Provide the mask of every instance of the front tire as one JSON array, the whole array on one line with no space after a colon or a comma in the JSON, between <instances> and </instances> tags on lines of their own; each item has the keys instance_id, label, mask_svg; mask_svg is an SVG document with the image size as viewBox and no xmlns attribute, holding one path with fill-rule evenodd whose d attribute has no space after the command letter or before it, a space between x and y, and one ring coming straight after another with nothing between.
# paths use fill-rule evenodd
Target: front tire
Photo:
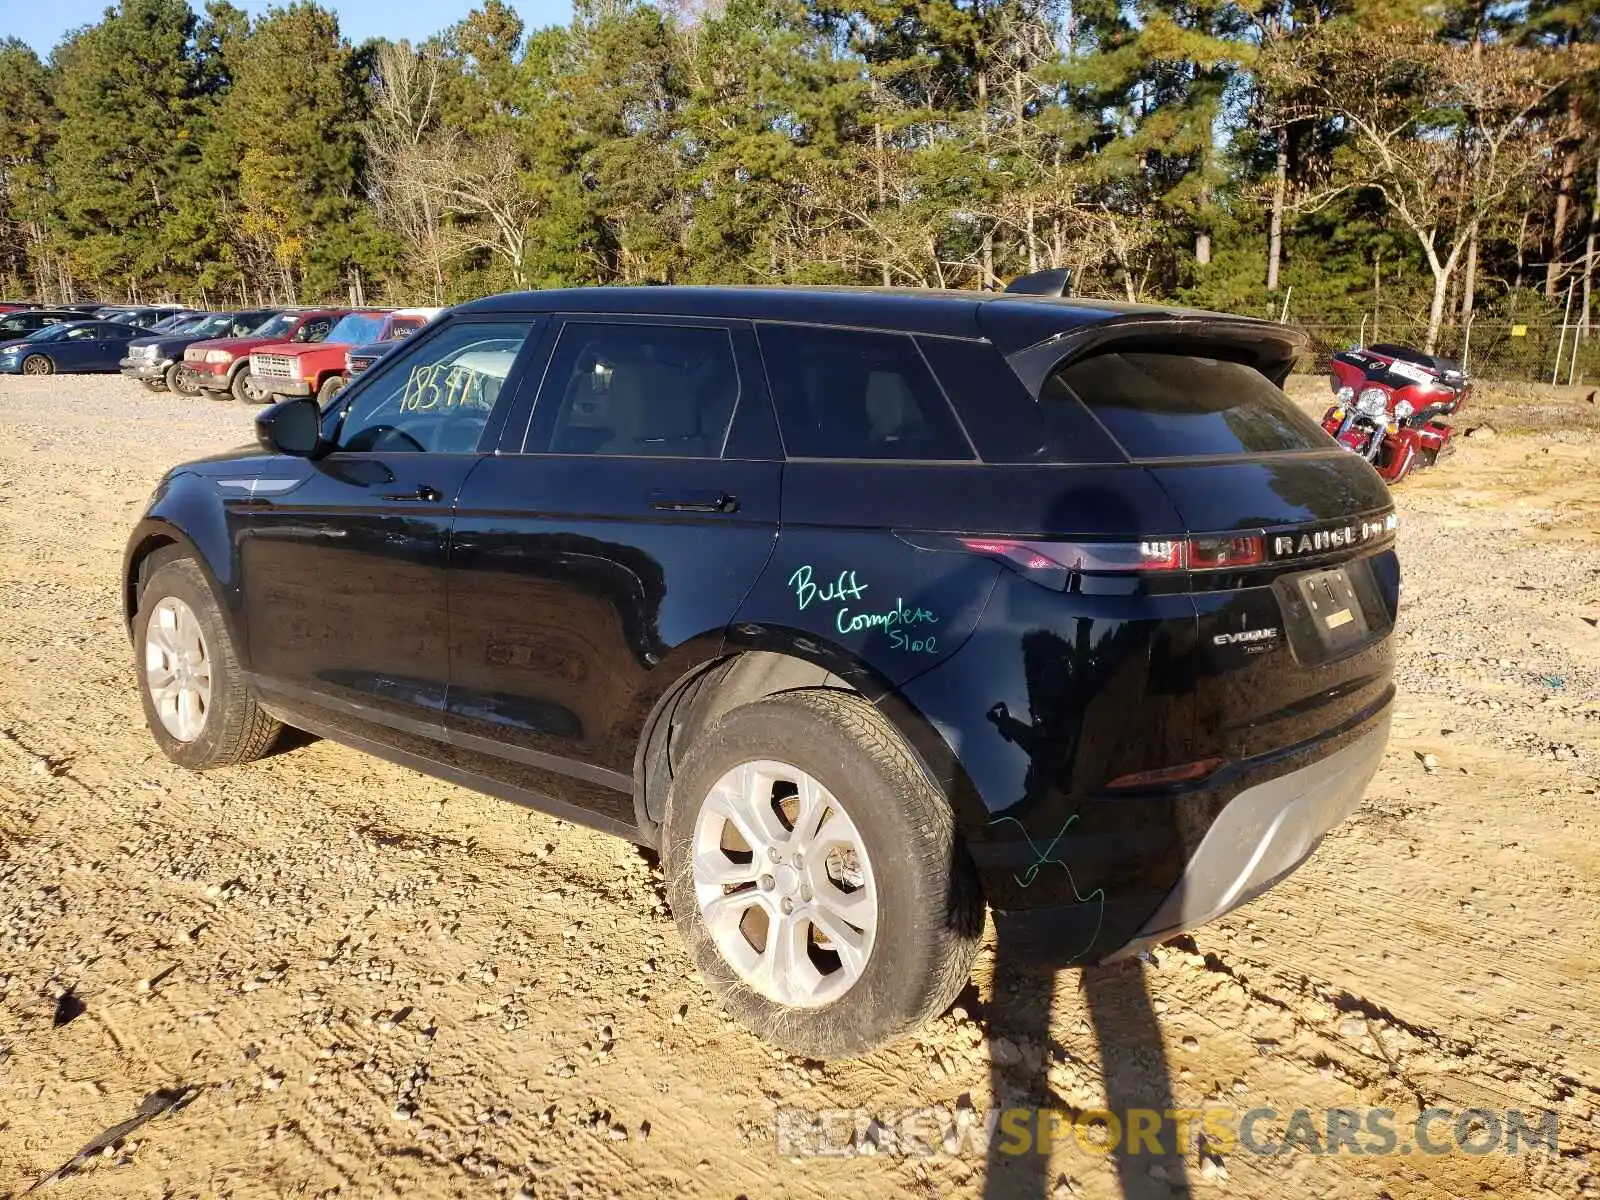
<instances>
[{"instance_id":1,"label":"front tire","mask_svg":"<svg viewBox=\"0 0 1600 1200\"><path fill-rule=\"evenodd\" d=\"M194 560L174 548L160 552L148 562L134 623L135 659L141 699L149 728L162 751L174 762L196 771L250 762L269 753L282 730L281 724L261 710L248 689L221 611L201 570Z\"/></svg>"},{"instance_id":2,"label":"front tire","mask_svg":"<svg viewBox=\"0 0 1600 1200\"><path fill-rule=\"evenodd\" d=\"M258 405L264 403L266 398L255 391L248 384L249 374L247 369L240 369L235 374L230 385L230 389L233 399L238 402L244 404Z\"/></svg>"},{"instance_id":3,"label":"front tire","mask_svg":"<svg viewBox=\"0 0 1600 1200\"><path fill-rule=\"evenodd\" d=\"M317 401L320 407L325 409L332 400L346 386L347 382L343 376L335 375L324 381L317 393Z\"/></svg>"},{"instance_id":4,"label":"front tire","mask_svg":"<svg viewBox=\"0 0 1600 1200\"><path fill-rule=\"evenodd\" d=\"M55 369L53 361L44 355L34 354L27 357L22 361L21 368L23 374L28 375L41 376L53 374Z\"/></svg>"},{"instance_id":5,"label":"front tire","mask_svg":"<svg viewBox=\"0 0 1600 1200\"><path fill-rule=\"evenodd\" d=\"M859 1056L904 1035L947 1008L967 982L983 924L981 894L946 800L882 715L857 695L808 689L734 709L689 749L668 795L661 839L668 900L695 966L729 1011L757 1035L793 1053L826 1060Z\"/></svg>"},{"instance_id":6,"label":"front tire","mask_svg":"<svg viewBox=\"0 0 1600 1200\"><path fill-rule=\"evenodd\" d=\"M184 365L180 363L174 363L165 370L165 384L168 391L173 394L188 397L194 397L198 392L198 387L187 380Z\"/></svg>"}]
</instances>

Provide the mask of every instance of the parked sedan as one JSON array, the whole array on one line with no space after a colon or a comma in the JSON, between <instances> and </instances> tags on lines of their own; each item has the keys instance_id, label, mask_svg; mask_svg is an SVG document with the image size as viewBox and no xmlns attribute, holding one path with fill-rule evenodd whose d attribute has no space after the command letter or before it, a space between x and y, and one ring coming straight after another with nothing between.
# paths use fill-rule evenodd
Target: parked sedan
<instances>
[{"instance_id":1,"label":"parked sedan","mask_svg":"<svg viewBox=\"0 0 1600 1200\"><path fill-rule=\"evenodd\" d=\"M145 335L146 331L134 326L103 321L62 322L39 330L20 340L0 346L0 373L11 374L46 375L59 372L116 372L129 340Z\"/></svg>"}]
</instances>

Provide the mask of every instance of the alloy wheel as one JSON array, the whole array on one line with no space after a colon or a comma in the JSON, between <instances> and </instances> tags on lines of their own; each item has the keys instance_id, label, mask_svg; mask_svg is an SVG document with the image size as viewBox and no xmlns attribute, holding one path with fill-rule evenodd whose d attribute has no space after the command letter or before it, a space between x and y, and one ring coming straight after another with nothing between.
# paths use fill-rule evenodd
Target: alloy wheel
<instances>
[{"instance_id":1,"label":"alloy wheel","mask_svg":"<svg viewBox=\"0 0 1600 1200\"><path fill-rule=\"evenodd\" d=\"M806 772L777 761L750 761L731 769L709 790L697 818L693 838L691 872L703 921L720 953L742 982L773 1003L795 1008L817 1008L837 1000L859 980L872 956L879 910L872 866L861 834L836 796Z\"/></svg>"},{"instance_id":2,"label":"alloy wheel","mask_svg":"<svg viewBox=\"0 0 1600 1200\"><path fill-rule=\"evenodd\" d=\"M212 665L200 623L192 609L181 599L167 595L152 610L145 629L144 679L153 705L166 731L180 742L193 742L203 733L212 698Z\"/></svg>"},{"instance_id":3,"label":"alloy wheel","mask_svg":"<svg viewBox=\"0 0 1600 1200\"><path fill-rule=\"evenodd\" d=\"M25 359L22 365L22 369L25 374L39 376L52 374L52 365L48 359L36 354Z\"/></svg>"}]
</instances>

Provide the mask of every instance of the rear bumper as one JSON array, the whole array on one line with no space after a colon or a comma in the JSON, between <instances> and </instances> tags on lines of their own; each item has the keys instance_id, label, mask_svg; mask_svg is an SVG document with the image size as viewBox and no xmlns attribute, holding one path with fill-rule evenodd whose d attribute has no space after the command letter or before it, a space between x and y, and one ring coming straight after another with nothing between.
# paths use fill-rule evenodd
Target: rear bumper
<instances>
[{"instance_id":1,"label":"rear bumper","mask_svg":"<svg viewBox=\"0 0 1600 1200\"><path fill-rule=\"evenodd\" d=\"M1354 812L1383 755L1388 739L1393 701L1386 699L1382 707L1347 729L1291 752L1297 765L1285 772L1272 769L1284 755L1267 756L1257 764L1240 764L1212 822L1183 863L1176 880L1151 911L1148 900L1122 902L1110 894L1086 895L1075 905L993 912L999 946L1006 959L1048 967L1127 958L1184 931L1199 927L1248 902L1294 871L1314 852L1327 832ZM1173 804L1174 824L1188 824L1188 815L1208 808L1203 795L1189 794ZM1129 842L1137 843L1141 831L1129 830Z\"/></svg>"}]
</instances>

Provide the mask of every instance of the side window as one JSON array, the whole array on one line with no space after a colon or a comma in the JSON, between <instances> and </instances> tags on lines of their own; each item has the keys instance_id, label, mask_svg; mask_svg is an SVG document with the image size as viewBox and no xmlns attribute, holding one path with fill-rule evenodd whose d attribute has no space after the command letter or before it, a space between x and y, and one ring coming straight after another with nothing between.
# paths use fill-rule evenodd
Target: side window
<instances>
[{"instance_id":1,"label":"side window","mask_svg":"<svg viewBox=\"0 0 1600 1200\"><path fill-rule=\"evenodd\" d=\"M881 459L967 461L975 457L971 447L910 336L780 325L759 325L758 334L787 456L795 458Z\"/></svg>"},{"instance_id":2,"label":"side window","mask_svg":"<svg viewBox=\"0 0 1600 1200\"><path fill-rule=\"evenodd\" d=\"M333 319L328 317L320 317L307 320L294 335L293 341L299 343L312 343L319 342L325 339L333 326Z\"/></svg>"},{"instance_id":3,"label":"side window","mask_svg":"<svg viewBox=\"0 0 1600 1200\"><path fill-rule=\"evenodd\" d=\"M86 340L93 340L104 336L101 331L104 326L97 324L86 324L70 330L65 334L65 340L73 341Z\"/></svg>"},{"instance_id":4,"label":"side window","mask_svg":"<svg viewBox=\"0 0 1600 1200\"><path fill-rule=\"evenodd\" d=\"M729 331L713 327L568 322L563 329L535 409L534 425L526 449L562 454L719 458L741 387Z\"/></svg>"},{"instance_id":5,"label":"side window","mask_svg":"<svg viewBox=\"0 0 1600 1200\"><path fill-rule=\"evenodd\" d=\"M510 318L493 322L458 322L418 345L396 350L353 394L339 424L336 441L340 449L351 452L406 452L469 453L475 450L488 417L534 323L533 318Z\"/></svg>"},{"instance_id":6,"label":"side window","mask_svg":"<svg viewBox=\"0 0 1600 1200\"><path fill-rule=\"evenodd\" d=\"M26 322L20 318L13 318L8 320L0 320L0 333L4 333L8 334L23 331L26 327Z\"/></svg>"}]
</instances>

